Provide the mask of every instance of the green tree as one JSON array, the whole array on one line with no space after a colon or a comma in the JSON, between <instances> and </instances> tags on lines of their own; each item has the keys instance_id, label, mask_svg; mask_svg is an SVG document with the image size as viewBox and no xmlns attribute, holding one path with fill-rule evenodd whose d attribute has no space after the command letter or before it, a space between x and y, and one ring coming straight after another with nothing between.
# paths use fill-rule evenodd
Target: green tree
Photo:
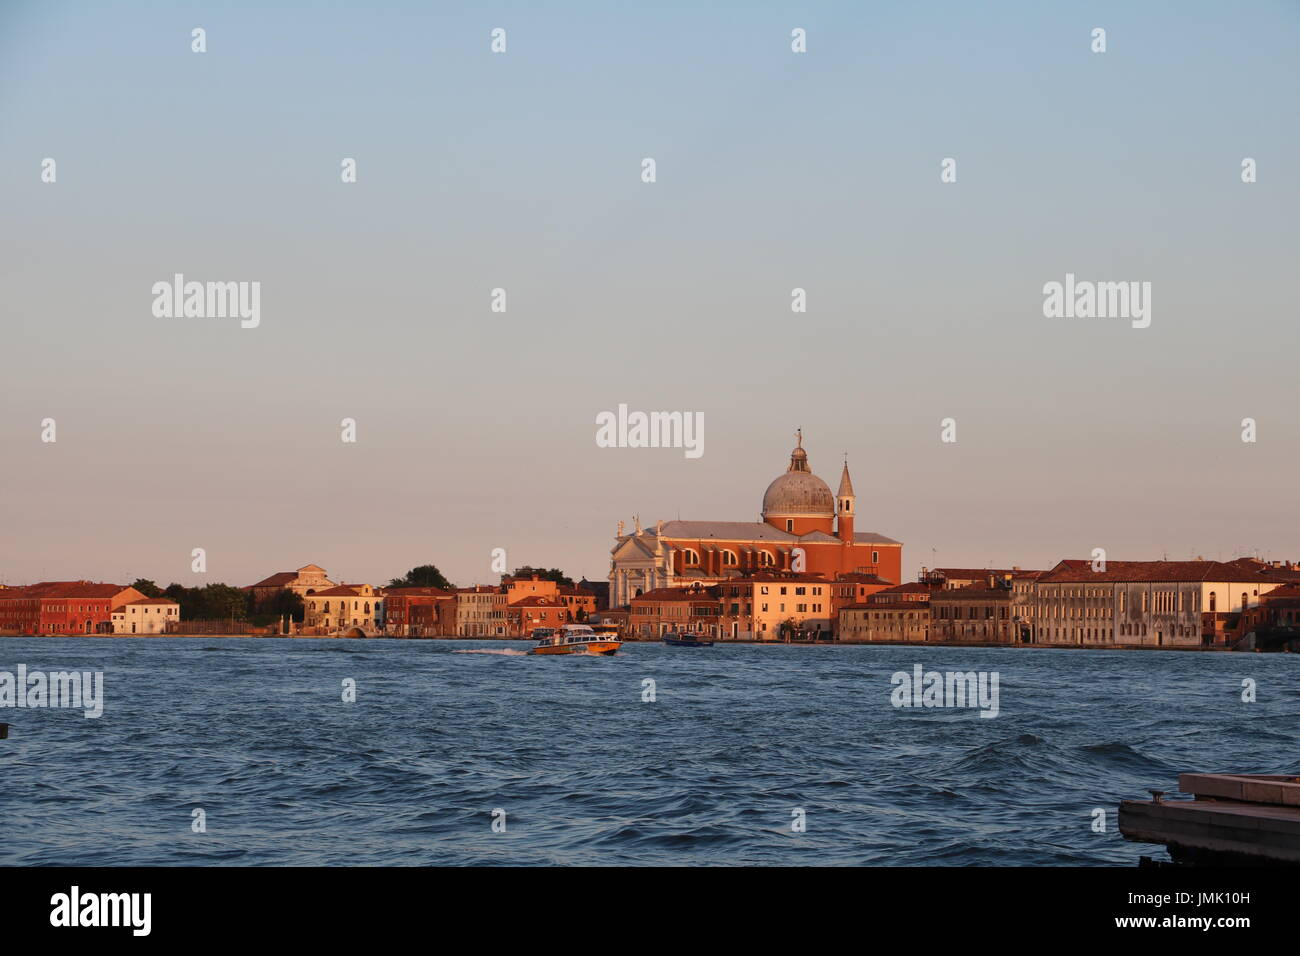
<instances>
[{"instance_id":1,"label":"green tree","mask_svg":"<svg viewBox=\"0 0 1300 956\"><path fill-rule=\"evenodd\" d=\"M246 615L246 594L242 589L224 584L211 584L201 588L188 588L173 582L163 591L165 596L179 603L181 620L244 620Z\"/></svg>"},{"instance_id":2,"label":"green tree","mask_svg":"<svg viewBox=\"0 0 1300 956\"><path fill-rule=\"evenodd\" d=\"M136 580L131 586L145 596L151 598L155 598L159 597L163 594L163 590L154 582L150 580L141 578Z\"/></svg>"},{"instance_id":3,"label":"green tree","mask_svg":"<svg viewBox=\"0 0 1300 956\"><path fill-rule=\"evenodd\" d=\"M430 564L416 567L412 569L402 578L394 578L387 586L391 588L412 587L430 587L450 590L454 587L443 575L436 566Z\"/></svg>"},{"instance_id":4,"label":"green tree","mask_svg":"<svg viewBox=\"0 0 1300 956\"><path fill-rule=\"evenodd\" d=\"M286 613L294 621L300 623L304 620L305 609L302 597L290 589L282 589L267 599L257 601L254 597L250 590L246 604L248 622L257 625L264 625L278 623Z\"/></svg>"},{"instance_id":5,"label":"green tree","mask_svg":"<svg viewBox=\"0 0 1300 956\"><path fill-rule=\"evenodd\" d=\"M553 581L561 585L570 587L574 586L573 580L557 568L542 569L526 566L516 570L512 576L526 578L536 575L542 580ZM503 575L503 580L507 576Z\"/></svg>"},{"instance_id":6,"label":"green tree","mask_svg":"<svg viewBox=\"0 0 1300 956\"><path fill-rule=\"evenodd\" d=\"M246 614L245 593L242 589L224 584L219 583L207 585L203 590L203 601L210 619L223 619L243 620Z\"/></svg>"}]
</instances>

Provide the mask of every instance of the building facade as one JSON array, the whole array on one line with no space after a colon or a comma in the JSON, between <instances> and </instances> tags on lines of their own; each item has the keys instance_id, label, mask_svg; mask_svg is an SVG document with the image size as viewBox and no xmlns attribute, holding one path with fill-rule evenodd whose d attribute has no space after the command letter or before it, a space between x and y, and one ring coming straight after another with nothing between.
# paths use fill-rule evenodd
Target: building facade
<instances>
[{"instance_id":1,"label":"building facade","mask_svg":"<svg viewBox=\"0 0 1300 956\"><path fill-rule=\"evenodd\" d=\"M384 616L384 632L388 635L398 637L423 637L456 634L456 591L430 587L382 588L382 608Z\"/></svg>"},{"instance_id":2,"label":"building facade","mask_svg":"<svg viewBox=\"0 0 1300 956\"><path fill-rule=\"evenodd\" d=\"M574 620L572 612L557 594L550 596L528 596L506 605L506 625L505 636L525 638L530 637L535 628L557 628Z\"/></svg>"},{"instance_id":3,"label":"building facade","mask_svg":"<svg viewBox=\"0 0 1300 956\"><path fill-rule=\"evenodd\" d=\"M1108 561L1096 570L1088 560L1063 560L1036 580L1033 590L1031 631L1034 643L1085 646L1199 646L1209 642L1202 638L1217 614L1237 614L1259 606L1264 596L1287 582L1246 567L1213 561Z\"/></svg>"},{"instance_id":4,"label":"building facade","mask_svg":"<svg viewBox=\"0 0 1300 956\"><path fill-rule=\"evenodd\" d=\"M868 602L842 607L838 613L837 641L844 643L927 643L930 639L931 609L927 600L882 600L878 595Z\"/></svg>"},{"instance_id":5,"label":"building facade","mask_svg":"<svg viewBox=\"0 0 1300 956\"><path fill-rule=\"evenodd\" d=\"M370 636L378 632L375 620L378 598L375 587L365 584L355 585L341 585L313 592L304 599L304 633L325 634L343 633L358 636Z\"/></svg>"},{"instance_id":6,"label":"building facade","mask_svg":"<svg viewBox=\"0 0 1300 956\"><path fill-rule=\"evenodd\" d=\"M112 634L123 634L157 635L167 633L169 625L174 625L180 621L180 605L175 601L164 597L154 598L143 597L118 606L111 613Z\"/></svg>"},{"instance_id":7,"label":"building facade","mask_svg":"<svg viewBox=\"0 0 1300 956\"><path fill-rule=\"evenodd\" d=\"M466 637L508 637L507 596L503 588L490 586L477 586L469 588L456 589L456 635Z\"/></svg>"},{"instance_id":8,"label":"building facade","mask_svg":"<svg viewBox=\"0 0 1300 956\"><path fill-rule=\"evenodd\" d=\"M715 638L719 637L720 603L719 594L720 586L695 585L685 588L662 588L646 592L633 598L629 610L629 630L631 635L643 639L660 638L669 633L688 633Z\"/></svg>"},{"instance_id":9,"label":"building facade","mask_svg":"<svg viewBox=\"0 0 1300 956\"><path fill-rule=\"evenodd\" d=\"M63 582L41 582L27 587L7 588L0 592L0 630L18 634L34 635L47 634L113 634L113 609L146 597L143 593L129 586L81 581Z\"/></svg>"},{"instance_id":10,"label":"building facade","mask_svg":"<svg viewBox=\"0 0 1300 956\"><path fill-rule=\"evenodd\" d=\"M312 563L295 571L285 572L278 572L246 588L252 592L257 603L273 597L282 590L289 590L304 598L310 594L337 586L334 582L329 580L324 569Z\"/></svg>"},{"instance_id":11,"label":"building facade","mask_svg":"<svg viewBox=\"0 0 1300 956\"><path fill-rule=\"evenodd\" d=\"M979 644L1016 644L1021 637L1017 622L1013 620L1013 591L1008 582L1004 586L945 588L933 593L928 603L930 612L929 642L936 643Z\"/></svg>"}]
</instances>

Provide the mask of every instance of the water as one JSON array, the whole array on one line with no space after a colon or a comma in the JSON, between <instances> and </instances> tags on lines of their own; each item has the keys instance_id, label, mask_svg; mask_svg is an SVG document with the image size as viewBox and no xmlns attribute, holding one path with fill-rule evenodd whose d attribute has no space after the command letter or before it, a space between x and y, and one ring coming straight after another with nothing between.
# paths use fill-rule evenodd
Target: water
<instances>
[{"instance_id":1,"label":"water","mask_svg":"<svg viewBox=\"0 0 1300 956\"><path fill-rule=\"evenodd\" d=\"M106 710L98 721L67 710L0 710L12 733L0 746L0 864L242 864L627 864L1130 865L1162 848L1125 842L1116 831L1115 806L1152 788L1175 790L1178 771L1296 772L1297 656L958 648L723 646L701 651L634 643L613 659L456 652L525 650L524 642L351 640L0 638L0 669L103 670ZM968 710L895 710L890 704L891 674L919 662L928 669L999 671L1001 715L987 720ZM1241 680L1258 681L1258 703L1241 702ZM205 809L207 833L191 833L192 809ZM1108 810L1106 834L1090 829L1096 806ZM343 679L357 681L357 703L341 702ZM506 833L491 832L493 809L506 810ZM807 833L790 830L795 807L806 811ZM646 677L656 680L657 702L640 701Z\"/></svg>"}]
</instances>

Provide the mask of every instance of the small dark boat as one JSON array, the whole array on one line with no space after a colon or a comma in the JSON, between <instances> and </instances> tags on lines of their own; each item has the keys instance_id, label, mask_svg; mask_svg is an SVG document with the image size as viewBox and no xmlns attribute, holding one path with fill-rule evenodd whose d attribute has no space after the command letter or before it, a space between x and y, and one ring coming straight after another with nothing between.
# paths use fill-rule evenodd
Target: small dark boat
<instances>
[{"instance_id":1,"label":"small dark boat","mask_svg":"<svg viewBox=\"0 0 1300 956\"><path fill-rule=\"evenodd\" d=\"M712 647L714 642L699 640L696 636L689 634L668 633L663 636L663 643L670 646L687 647Z\"/></svg>"}]
</instances>

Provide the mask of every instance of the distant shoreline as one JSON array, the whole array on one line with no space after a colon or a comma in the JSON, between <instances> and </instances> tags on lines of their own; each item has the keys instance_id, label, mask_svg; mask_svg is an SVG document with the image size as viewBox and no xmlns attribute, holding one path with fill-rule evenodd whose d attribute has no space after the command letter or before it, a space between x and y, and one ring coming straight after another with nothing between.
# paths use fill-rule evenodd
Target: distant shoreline
<instances>
[{"instance_id":1,"label":"distant shoreline","mask_svg":"<svg viewBox=\"0 0 1300 956\"><path fill-rule=\"evenodd\" d=\"M915 642L893 641L851 642L829 641L799 641L791 642L714 639L715 646L740 645L748 646L865 647L887 647L994 648L1026 650L1172 651L1177 652L1247 653L1266 653L1261 651L1235 651L1228 647L1142 645L1124 644L1104 645L999 643L989 642ZM24 638L44 640L50 638L79 638L117 640L192 639L302 640L334 641L511 641L532 643L532 638L514 637L444 635L429 637L408 637L382 636L357 638L339 636L240 634L44 634L38 635L0 634L0 638ZM660 644L660 639L624 638L625 644ZM1270 653L1290 653L1284 650Z\"/></svg>"}]
</instances>

